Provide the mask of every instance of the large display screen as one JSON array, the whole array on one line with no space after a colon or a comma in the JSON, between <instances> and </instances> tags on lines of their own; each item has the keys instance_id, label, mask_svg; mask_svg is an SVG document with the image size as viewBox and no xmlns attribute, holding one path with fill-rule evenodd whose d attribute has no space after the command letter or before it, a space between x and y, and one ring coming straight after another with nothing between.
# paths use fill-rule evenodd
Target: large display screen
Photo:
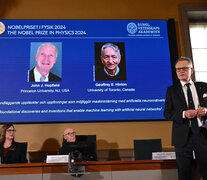
<instances>
[{"instance_id":1,"label":"large display screen","mask_svg":"<svg viewBox=\"0 0 207 180\"><path fill-rule=\"evenodd\" d=\"M1 84L0 93L0 123L9 122L19 123L28 122L48 122L107 121L148 120L157 120L164 119L163 114L165 99L165 95L167 87L172 84L171 66L170 59L167 24L167 20L0 20L0 52L1 56L0 65L0 80Z\"/></svg>"}]
</instances>

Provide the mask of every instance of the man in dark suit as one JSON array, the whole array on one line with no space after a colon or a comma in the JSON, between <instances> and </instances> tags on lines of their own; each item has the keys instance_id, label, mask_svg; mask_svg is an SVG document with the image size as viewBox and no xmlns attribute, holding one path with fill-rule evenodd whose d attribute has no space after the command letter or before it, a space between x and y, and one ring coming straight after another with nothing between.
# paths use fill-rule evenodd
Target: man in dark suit
<instances>
[{"instance_id":1,"label":"man in dark suit","mask_svg":"<svg viewBox=\"0 0 207 180\"><path fill-rule=\"evenodd\" d=\"M199 167L200 173L203 179L203 180L207 180L207 170L206 172L207 165L207 132L205 124L205 120L207 119L207 83L201 82L192 82L191 76L194 70L193 68L191 59L187 57L182 57L177 60L175 67L177 76L180 81L178 84L168 87L166 95L164 115L167 120L173 120L172 135L172 145L175 146L176 158L178 168L178 172L179 180L192 180L192 174L193 152L194 150L195 157Z\"/></svg>"},{"instance_id":2,"label":"man in dark suit","mask_svg":"<svg viewBox=\"0 0 207 180\"><path fill-rule=\"evenodd\" d=\"M53 44L49 43L44 43L38 48L37 53L35 56L35 57L37 64L31 71L30 69L29 77L29 81L32 82L44 82L57 81L61 81L61 78L54 74L50 72L50 71L56 62L57 58L57 49Z\"/></svg>"}]
</instances>

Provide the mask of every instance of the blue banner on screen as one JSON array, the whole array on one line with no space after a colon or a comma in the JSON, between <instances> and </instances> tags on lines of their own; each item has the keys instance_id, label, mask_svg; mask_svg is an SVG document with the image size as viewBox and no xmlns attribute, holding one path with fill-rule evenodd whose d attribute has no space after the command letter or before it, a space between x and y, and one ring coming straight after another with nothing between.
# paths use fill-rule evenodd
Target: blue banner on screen
<instances>
[{"instance_id":1,"label":"blue banner on screen","mask_svg":"<svg viewBox=\"0 0 207 180\"><path fill-rule=\"evenodd\" d=\"M0 122L12 122L16 123L23 122L66 122L89 121L155 120L164 119L163 114L166 88L172 84L171 69L167 25L166 20L0 20L0 52L1 56L0 65L1 69L0 74L0 80L1 84L0 93Z\"/></svg>"}]
</instances>

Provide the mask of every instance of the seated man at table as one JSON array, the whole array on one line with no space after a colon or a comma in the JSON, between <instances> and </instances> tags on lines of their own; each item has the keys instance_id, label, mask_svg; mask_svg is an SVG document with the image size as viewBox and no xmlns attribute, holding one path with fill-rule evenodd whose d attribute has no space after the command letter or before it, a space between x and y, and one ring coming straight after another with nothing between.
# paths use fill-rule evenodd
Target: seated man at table
<instances>
[{"instance_id":1,"label":"seated man at table","mask_svg":"<svg viewBox=\"0 0 207 180\"><path fill-rule=\"evenodd\" d=\"M76 135L76 132L71 128L66 128L63 134L63 141L62 146L59 150L59 154L62 155L70 155L74 160L75 161L96 161L97 159L97 154L96 139L96 135Z\"/></svg>"},{"instance_id":2,"label":"seated man at table","mask_svg":"<svg viewBox=\"0 0 207 180\"><path fill-rule=\"evenodd\" d=\"M62 146L59 150L59 154L65 154L64 151L64 147L65 143L70 142L75 142L76 140L76 133L73 128L67 128L64 130L63 137L63 141Z\"/></svg>"}]
</instances>

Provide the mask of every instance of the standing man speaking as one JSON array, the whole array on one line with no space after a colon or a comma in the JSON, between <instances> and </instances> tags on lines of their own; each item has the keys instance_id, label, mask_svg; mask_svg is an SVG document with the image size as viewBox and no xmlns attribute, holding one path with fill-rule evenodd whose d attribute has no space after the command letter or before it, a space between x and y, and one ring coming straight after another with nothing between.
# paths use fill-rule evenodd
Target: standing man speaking
<instances>
[{"instance_id":1,"label":"standing man speaking","mask_svg":"<svg viewBox=\"0 0 207 180\"><path fill-rule=\"evenodd\" d=\"M205 121L207 118L207 83L201 82L192 82L191 76L194 70L191 59L187 57L180 57L175 64L176 73L178 78L180 81L178 84L168 87L166 95L164 115L167 120L173 120L172 135L172 145L175 146L176 160L178 168L178 174L179 180L192 180L192 174L193 152L194 150L196 160L198 164L201 176L202 176L203 180L207 180L207 130L205 125Z\"/></svg>"}]
</instances>

